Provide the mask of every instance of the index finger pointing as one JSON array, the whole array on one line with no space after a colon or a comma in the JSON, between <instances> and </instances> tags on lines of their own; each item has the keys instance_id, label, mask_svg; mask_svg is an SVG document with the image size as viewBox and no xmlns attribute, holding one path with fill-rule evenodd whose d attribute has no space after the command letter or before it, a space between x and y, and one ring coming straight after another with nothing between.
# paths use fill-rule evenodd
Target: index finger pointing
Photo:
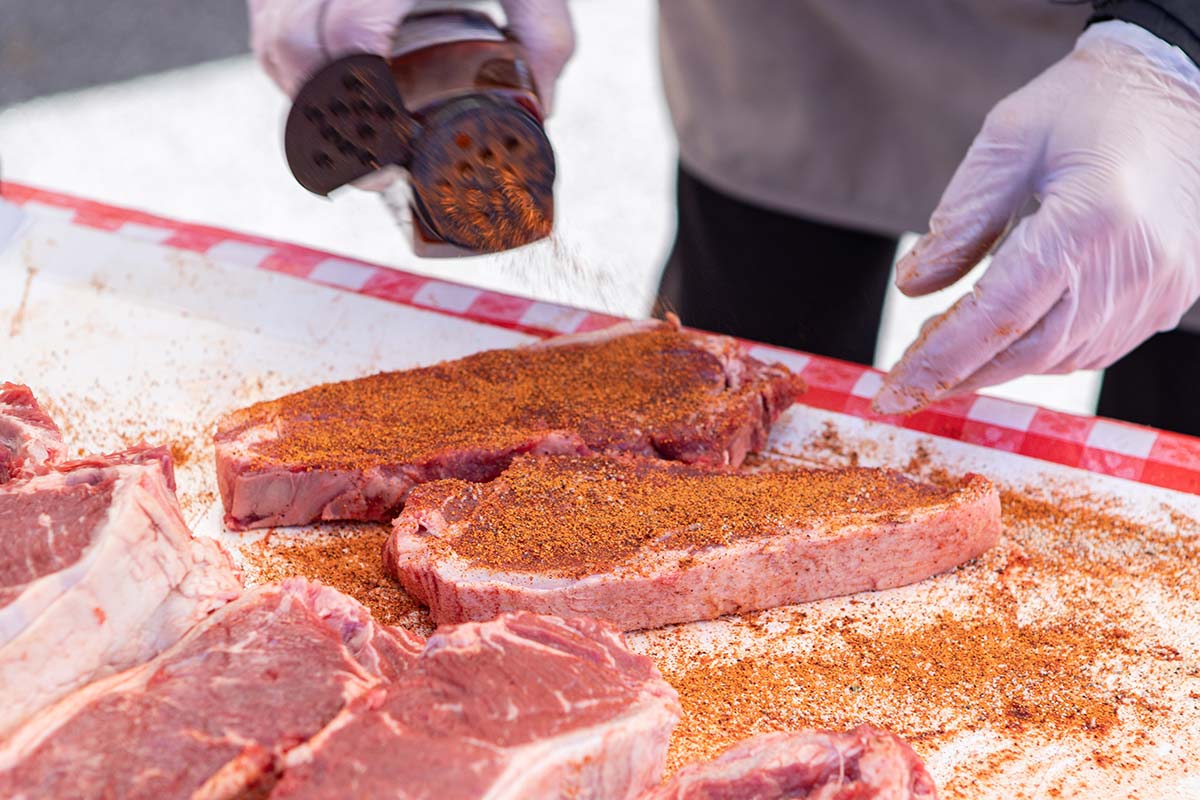
<instances>
[{"instance_id":1,"label":"index finger pointing","mask_svg":"<svg viewBox=\"0 0 1200 800\"><path fill-rule=\"evenodd\" d=\"M878 412L892 414L913 412L946 394L1033 327L1051 309L1066 289L1065 275L1055 264L1063 256L1057 247L1046 248L1046 238L1054 227L1045 206L1036 214L1022 221L997 253L990 266L971 292L958 299L948 310L930 320L887 376L873 404Z\"/></svg>"}]
</instances>

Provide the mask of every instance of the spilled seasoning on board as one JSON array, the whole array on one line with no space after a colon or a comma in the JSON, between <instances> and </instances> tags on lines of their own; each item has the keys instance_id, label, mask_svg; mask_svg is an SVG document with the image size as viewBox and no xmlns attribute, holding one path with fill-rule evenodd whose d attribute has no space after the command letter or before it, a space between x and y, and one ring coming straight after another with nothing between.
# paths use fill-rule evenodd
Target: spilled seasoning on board
<instances>
[{"instance_id":1,"label":"spilled seasoning on board","mask_svg":"<svg viewBox=\"0 0 1200 800\"><path fill-rule=\"evenodd\" d=\"M175 467L182 467L187 465L194 460L195 443L177 437L170 440L170 451L173 463Z\"/></svg>"},{"instance_id":2,"label":"spilled seasoning on board","mask_svg":"<svg viewBox=\"0 0 1200 800\"><path fill-rule=\"evenodd\" d=\"M812 650L794 654L742 655L690 652L663 673L679 692L685 715L672 746L672 769L696 758L709 758L737 740L760 733L811 727L846 730L866 721L902 735L914 744L984 727L1024 731L1037 730L1056 736L1081 733L1100 737L1116 723L1120 698L1103 686L1102 667L1095 662L1107 653L1121 654L1128 634L1120 628L1075 630L1065 625L1019 625L1010 614L994 614L978 619L962 619L943 612L933 624L909 629L899 622L876 629L857 630L851 620L833 620L814 633L818 643Z\"/></svg>"},{"instance_id":3,"label":"spilled seasoning on board","mask_svg":"<svg viewBox=\"0 0 1200 800\"><path fill-rule=\"evenodd\" d=\"M249 576L254 583L274 581L291 576L300 576L319 581L348 595L367 607L378 622L387 625L397 625L427 636L434 627L420 604L408 595L395 579L384 571L381 555L382 547L390 532L389 525L339 524L317 534L293 538L270 533L259 541L241 546L241 553L247 562Z\"/></svg>"},{"instance_id":4,"label":"spilled seasoning on board","mask_svg":"<svg viewBox=\"0 0 1200 800\"><path fill-rule=\"evenodd\" d=\"M670 772L694 759L709 757L749 734L811 726L844 729L866 721L896 731L928 757L957 741L953 770L938 789L944 798L970 798L1003 790L1016 797L1068 796L1096 768L1119 783L1121 772L1179 769L1170 756L1151 757L1183 714L1195 717L1200 689L1200 654L1170 620L1200 600L1200 523L1167 508L1166 521L1146 524L1124 517L1114 499L1094 496L1074 486L1044 486L1001 492L1005 531L1000 545L954 573L891 593L856 596L729 619L719 645L687 626L633 636L636 649L654 657L680 694L685 713L668 754ZM805 459L842 465L854 456L855 443L821 433L812 440ZM958 480L939 465L931 446L919 445L905 471L941 486ZM1080 768L1035 781L1038 791L1022 788L1048 747ZM755 468L769 471L784 465L767 455Z\"/></svg>"}]
</instances>

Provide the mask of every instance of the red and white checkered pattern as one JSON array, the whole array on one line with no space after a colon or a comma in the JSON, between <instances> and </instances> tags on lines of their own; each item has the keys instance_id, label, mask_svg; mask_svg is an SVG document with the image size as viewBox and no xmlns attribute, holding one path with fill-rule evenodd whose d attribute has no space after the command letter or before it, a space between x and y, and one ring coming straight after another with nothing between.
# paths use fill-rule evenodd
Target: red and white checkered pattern
<instances>
[{"instance_id":1,"label":"red and white checkered pattern","mask_svg":"<svg viewBox=\"0 0 1200 800\"><path fill-rule=\"evenodd\" d=\"M985 396L954 397L908 417L876 415L869 402L880 383L882 373L864 366L758 344L751 351L760 359L782 362L802 375L811 389L801 400L808 405L1135 481L1200 494L1200 439L1105 419L1078 416ZM499 293L418 275L292 244L202 225L192 224L9 182L0 184L0 198L78 224L168 246L203 253L226 262L283 273L336 288L488 324L543 336L602 328L618 321L616 317Z\"/></svg>"}]
</instances>

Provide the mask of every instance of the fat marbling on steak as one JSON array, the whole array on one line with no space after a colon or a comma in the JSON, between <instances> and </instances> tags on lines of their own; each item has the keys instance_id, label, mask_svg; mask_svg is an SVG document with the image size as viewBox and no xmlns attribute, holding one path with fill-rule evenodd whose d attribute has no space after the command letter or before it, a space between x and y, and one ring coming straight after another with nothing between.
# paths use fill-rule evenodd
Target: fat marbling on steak
<instances>
[{"instance_id":1,"label":"fat marbling on steak","mask_svg":"<svg viewBox=\"0 0 1200 800\"><path fill-rule=\"evenodd\" d=\"M565 620L520 613L439 630L428 641L414 665L380 695L363 698L324 731L288 755L286 772L271 797L280 800L339 800L346 797L523 800L530 798L571 798L575 800L622 800L636 797L660 780L669 739L680 713L676 695L648 658L629 652L620 634L605 624L586 619Z\"/></svg>"},{"instance_id":2,"label":"fat marbling on steak","mask_svg":"<svg viewBox=\"0 0 1200 800\"><path fill-rule=\"evenodd\" d=\"M155 659L76 691L30 720L0 746L0 796L14 800L49 798L122 798L126 800L220 799L257 796L269 789L287 752L318 733L353 701L401 675L414 660L422 644L410 633L377 625L362 605L332 589L297 578L260 586L217 611Z\"/></svg>"},{"instance_id":3,"label":"fat marbling on steak","mask_svg":"<svg viewBox=\"0 0 1200 800\"><path fill-rule=\"evenodd\" d=\"M59 462L45 474L0 485L0 735L35 711L84 683L147 660L176 640L197 621L241 592L240 580L225 551L214 541L191 536L175 498L171 457L166 449L141 446L123 452L72 462Z\"/></svg>"},{"instance_id":4,"label":"fat marbling on steak","mask_svg":"<svg viewBox=\"0 0 1200 800\"><path fill-rule=\"evenodd\" d=\"M782 366L768 366L752 358L734 339L680 330L676 324L649 321L621 324L605 330L561 337L519 348L489 351L428 367L319 386L236 412L221 421L215 438L218 480L228 526L236 529L340 519L391 520L415 485L442 478L484 481L495 477L517 453L624 452L694 463L735 465L765 442L770 426L802 389L802 383Z\"/></svg>"},{"instance_id":5,"label":"fat marbling on steak","mask_svg":"<svg viewBox=\"0 0 1200 800\"><path fill-rule=\"evenodd\" d=\"M790 800L797 797L818 800L936 800L936 786L921 760L901 738L864 724L851 732L810 731L764 734L739 743L712 761L685 766L670 780L644 795L640 800Z\"/></svg>"},{"instance_id":6,"label":"fat marbling on steak","mask_svg":"<svg viewBox=\"0 0 1200 800\"><path fill-rule=\"evenodd\" d=\"M414 489L384 548L385 566L411 594L429 606L433 619L440 623L487 619L508 609L599 618L627 630L655 627L912 583L960 565L996 544L1001 530L999 492L986 478L969 474L956 486L942 487L912 481L891 470L864 468L742 473L634 457L519 456L494 482L479 484L447 479Z\"/></svg>"},{"instance_id":7,"label":"fat marbling on steak","mask_svg":"<svg viewBox=\"0 0 1200 800\"><path fill-rule=\"evenodd\" d=\"M40 406L28 386L6 382L0 384L0 485L12 479L31 477L48 471L52 463L63 457L65 451L59 428Z\"/></svg>"}]
</instances>

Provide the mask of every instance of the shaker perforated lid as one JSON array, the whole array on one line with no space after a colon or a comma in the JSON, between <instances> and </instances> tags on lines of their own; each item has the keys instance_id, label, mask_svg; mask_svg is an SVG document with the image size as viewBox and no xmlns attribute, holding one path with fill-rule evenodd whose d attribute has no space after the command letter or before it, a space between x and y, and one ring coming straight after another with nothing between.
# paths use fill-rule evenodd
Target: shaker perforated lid
<instances>
[{"instance_id":1,"label":"shaker perforated lid","mask_svg":"<svg viewBox=\"0 0 1200 800\"><path fill-rule=\"evenodd\" d=\"M548 236L552 227L555 166L553 151L538 120L517 103L485 95L475 95L446 103L427 118L410 167L416 211L424 223L444 239L474 251L491 252L514 248Z\"/></svg>"},{"instance_id":2,"label":"shaker perforated lid","mask_svg":"<svg viewBox=\"0 0 1200 800\"><path fill-rule=\"evenodd\" d=\"M421 127L405 108L385 58L369 54L355 54L331 62L314 75L300 90L294 101L285 126L284 147L289 167L299 183L311 192L324 195L391 163L407 167L411 160L413 140Z\"/></svg>"},{"instance_id":3,"label":"shaker perforated lid","mask_svg":"<svg viewBox=\"0 0 1200 800\"><path fill-rule=\"evenodd\" d=\"M359 53L330 63L301 88L289 114L285 130L285 154L295 178L308 190L323 195L393 163L409 170L415 212L426 229L452 244L482 253L509 249L543 238L550 233L553 217L554 154L539 118L516 97L480 88L423 110L419 120L406 108L385 58Z\"/></svg>"}]
</instances>

